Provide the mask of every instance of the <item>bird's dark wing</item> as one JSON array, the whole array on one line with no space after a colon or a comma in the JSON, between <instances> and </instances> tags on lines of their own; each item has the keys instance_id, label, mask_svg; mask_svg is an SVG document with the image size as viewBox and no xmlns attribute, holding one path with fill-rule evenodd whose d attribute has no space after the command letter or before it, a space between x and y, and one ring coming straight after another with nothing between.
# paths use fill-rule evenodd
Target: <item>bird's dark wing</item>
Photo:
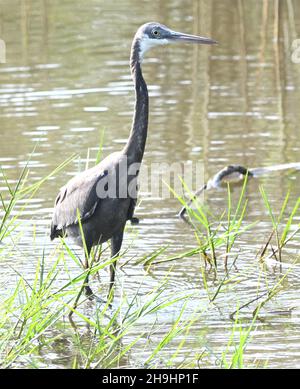
<instances>
[{"instance_id":1,"label":"bird's dark wing","mask_svg":"<svg viewBox=\"0 0 300 389\"><path fill-rule=\"evenodd\" d=\"M62 187L55 201L54 210L51 227L51 240L59 236L63 236L67 227L69 226L78 224L78 211L79 213L81 222L84 222L92 216L98 204L101 199L97 196L96 187L100 180L107 176L107 171L99 171L94 168L92 168L80 174L69 181L66 185Z\"/></svg>"}]
</instances>

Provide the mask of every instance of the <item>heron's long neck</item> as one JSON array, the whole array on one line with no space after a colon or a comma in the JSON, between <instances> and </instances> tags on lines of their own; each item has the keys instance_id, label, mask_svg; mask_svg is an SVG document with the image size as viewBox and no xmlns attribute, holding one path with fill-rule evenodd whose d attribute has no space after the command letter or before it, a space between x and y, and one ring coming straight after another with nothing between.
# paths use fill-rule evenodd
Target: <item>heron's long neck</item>
<instances>
[{"instance_id":1,"label":"heron's long neck","mask_svg":"<svg viewBox=\"0 0 300 389\"><path fill-rule=\"evenodd\" d=\"M139 55L139 41L137 40L133 43L131 55L131 70L134 82L136 98L134 116L130 135L126 145L123 151L127 156L130 163L137 162L141 162L143 157L147 135L149 103L147 86L142 74L141 65Z\"/></svg>"}]
</instances>

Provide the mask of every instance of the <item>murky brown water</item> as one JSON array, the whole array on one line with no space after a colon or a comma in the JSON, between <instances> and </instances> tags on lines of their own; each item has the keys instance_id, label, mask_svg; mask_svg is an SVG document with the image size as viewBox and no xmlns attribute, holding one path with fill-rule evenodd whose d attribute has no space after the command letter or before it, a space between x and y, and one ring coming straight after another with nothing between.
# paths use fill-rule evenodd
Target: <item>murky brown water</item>
<instances>
[{"instance_id":1,"label":"murky brown water","mask_svg":"<svg viewBox=\"0 0 300 389\"><path fill-rule=\"evenodd\" d=\"M265 166L299 161L300 141L299 133L300 65L292 62L292 43L300 34L300 2L291 0L281 1L236 0L144 1L129 0L117 1L0 0L0 36L7 44L7 63L0 65L0 163L13 184L36 144L30 161L31 179L36 180L46 175L73 153L81 156L62 173L46 183L26 209L20 251L2 263L0 282L15 285L16 277L9 267L12 262L15 268L30 277L35 268L35 258L51 248L48 237L51 208L59 187L74 173L84 168L88 149L92 158L96 157L101 129L105 129L103 154L118 150L126 140L130 128L134 97L128 65L128 59L132 36L139 24L155 19L176 30L209 36L219 41L218 47L172 46L150 52L144 64L144 74L149 86L151 102L149 134L144 161L148 163L199 161L203 163L206 179L228 164L236 163L249 167ZM300 367L299 300L299 267L285 281L285 289L263 312L264 322L259 322L247 350L247 360L272 367ZM175 199L157 199L141 191L141 202L136 212L141 221L139 226L129 227L123 248L131 247L125 257L142 256L163 245L170 245L162 259L197 246L190 229L175 217L180 206ZM248 220L261 222L238 243L245 254L238 265L239 269L255 260L255 255L271 230L271 224L259 193L259 185L263 184L275 210L280 208L287 191L291 189L290 211L299 196L299 173L280 172L250 182L247 189L249 200ZM243 283L219 297L218 306L202 316L191 328L188 340L178 355L178 361L188 357L192 350L199 353L205 345L216 352L224 350L233 323L227 318L229 313L257 292L258 270ZM175 264L170 276L170 291L192 291L197 297L188 309L193 310L204 294L198 256L181 260ZM143 267L129 264L119 275L118 285L124 285L128 294L135 293L142 280L142 294L163 280L171 264L157 266L146 276ZM217 216L226 205L226 192L210 192L206 200ZM67 366L60 349L52 355L43 355L44 362L53 366ZM300 241L297 237L289 247L284 261L292 262L299 251ZM134 366L146 350L138 346L124 365ZM171 322L180 312L174 307L165 313L165 322ZM266 271L263 276L271 283L280 275L275 271ZM32 250L32 217L37 229L33 256ZM240 189L236 189L233 196L238 197ZM297 214L294 223L299 223L300 218ZM295 308L288 314L284 313L290 308Z\"/></svg>"}]
</instances>

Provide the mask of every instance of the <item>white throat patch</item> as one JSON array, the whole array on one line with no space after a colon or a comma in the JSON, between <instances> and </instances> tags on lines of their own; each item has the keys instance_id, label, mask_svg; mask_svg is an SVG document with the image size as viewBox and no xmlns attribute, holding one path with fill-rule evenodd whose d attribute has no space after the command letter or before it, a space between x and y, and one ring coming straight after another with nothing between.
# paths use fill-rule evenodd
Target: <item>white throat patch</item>
<instances>
[{"instance_id":1,"label":"white throat patch","mask_svg":"<svg viewBox=\"0 0 300 389\"><path fill-rule=\"evenodd\" d=\"M139 55L140 57L140 61L142 61L144 57L144 54L150 49L154 47L163 45L168 44L168 40L166 39L152 39L150 38L146 35L142 35L140 38L140 51Z\"/></svg>"}]
</instances>

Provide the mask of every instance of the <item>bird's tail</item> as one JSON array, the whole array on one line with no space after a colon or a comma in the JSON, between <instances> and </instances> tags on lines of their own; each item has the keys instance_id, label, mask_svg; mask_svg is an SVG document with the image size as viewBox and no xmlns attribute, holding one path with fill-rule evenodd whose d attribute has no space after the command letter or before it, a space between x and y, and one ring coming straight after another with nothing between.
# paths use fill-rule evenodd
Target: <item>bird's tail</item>
<instances>
[{"instance_id":1,"label":"bird's tail","mask_svg":"<svg viewBox=\"0 0 300 389\"><path fill-rule=\"evenodd\" d=\"M52 223L51 226L50 237L51 241L58 237L63 237L64 235L63 231L62 230L57 228L57 226Z\"/></svg>"}]
</instances>

